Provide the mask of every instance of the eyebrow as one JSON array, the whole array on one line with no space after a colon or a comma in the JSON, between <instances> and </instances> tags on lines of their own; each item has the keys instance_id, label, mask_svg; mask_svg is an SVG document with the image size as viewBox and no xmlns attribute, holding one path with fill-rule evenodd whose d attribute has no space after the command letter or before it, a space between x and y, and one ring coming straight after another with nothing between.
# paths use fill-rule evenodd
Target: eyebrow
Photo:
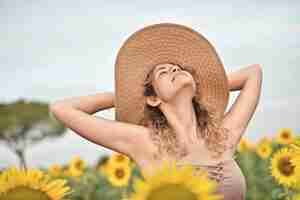
<instances>
[{"instance_id":1,"label":"eyebrow","mask_svg":"<svg viewBox=\"0 0 300 200\"><path fill-rule=\"evenodd\" d=\"M163 67L159 67L158 70L157 68L155 74L159 72L159 70L167 68L165 66L161 66Z\"/></svg>"},{"instance_id":2,"label":"eyebrow","mask_svg":"<svg viewBox=\"0 0 300 200\"><path fill-rule=\"evenodd\" d=\"M157 72L162 69L167 68L164 66L160 67L155 71Z\"/></svg>"},{"instance_id":3,"label":"eyebrow","mask_svg":"<svg viewBox=\"0 0 300 200\"><path fill-rule=\"evenodd\" d=\"M159 70L167 68L164 66L161 67L160 67L156 70L156 74Z\"/></svg>"}]
</instances>

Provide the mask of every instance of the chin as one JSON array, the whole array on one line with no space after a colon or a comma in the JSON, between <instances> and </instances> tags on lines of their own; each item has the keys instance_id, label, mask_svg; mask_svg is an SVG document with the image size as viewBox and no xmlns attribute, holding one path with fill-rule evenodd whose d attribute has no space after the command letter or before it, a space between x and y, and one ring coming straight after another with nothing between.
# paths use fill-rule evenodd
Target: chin
<instances>
[{"instance_id":1,"label":"chin","mask_svg":"<svg viewBox=\"0 0 300 200\"><path fill-rule=\"evenodd\" d=\"M196 89L196 85L193 79L189 79L185 78L179 81L178 79L177 89L179 90L183 90L181 89L187 90L185 89L192 90L195 94Z\"/></svg>"},{"instance_id":2,"label":"chin","mask_svg":"<svg viewBox=\"0 0 300 200\"><path fill-rule=\"evenodd\" d=\"M182 84L184 85L180 85L182 86L178 88L177 89L175 93L175 95L184 95L184 96L193 98L194 97L196 93L195 86L192 84Z\"/></svg>"}]
</instances>

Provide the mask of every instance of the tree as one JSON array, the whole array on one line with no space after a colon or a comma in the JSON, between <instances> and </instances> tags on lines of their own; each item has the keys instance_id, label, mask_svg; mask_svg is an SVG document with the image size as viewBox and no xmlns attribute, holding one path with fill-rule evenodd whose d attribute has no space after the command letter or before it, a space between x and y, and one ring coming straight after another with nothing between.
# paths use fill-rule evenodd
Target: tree
<instances>
[{"instance_id":1,"label":"tree","mask_svg":"<svg viewBox=\"0 0 300 200\"><path fill-rule=\"evenodd\" d=\"M21 167L26 168L25 151L27 147L37 143L43 140L48 137L57 137L62 135L65 133L66 127L53 116L49 110L49 105L45 103L34 101L29 102L22 99L16 101L11 103L0 103L0 140L11 150L16 154L19 160Z\"/></svg>"}]
</instances>

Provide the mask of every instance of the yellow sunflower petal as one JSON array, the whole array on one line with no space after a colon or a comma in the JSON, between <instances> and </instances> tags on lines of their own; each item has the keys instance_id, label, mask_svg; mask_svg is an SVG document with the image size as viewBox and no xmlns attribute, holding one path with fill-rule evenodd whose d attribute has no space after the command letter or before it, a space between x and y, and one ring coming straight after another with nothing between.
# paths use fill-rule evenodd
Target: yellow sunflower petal
<instances>
[{"instance_id":1,"label":"yellow sunflower petal","mask_svg":"<svg viewBox=\"0 0 300 200\"><path fill-rule=\"evenodd\" d=\"M65 180L54 180L50 181L50 177L42 171L35 169L27 169L29 170L22 169L18 169L13 167L6 170L1 174L0 179L0 196L5 194L5 198L13 198L11 199L22 197L25 199L32 199L37 198L51 200L59 200L63 198L66 194L66 192L70 191L70 187L65 186L66 182Z\"/></svg>"},{"instance_id":2,"label":"yellow sunflower petal","mask_svg":"<svg viewBox=\"0 0 300 200\"><path fill-rule=\"evenodd\" d=\"M284 185L288 187L293 187L296 185L297 181L298 173L295 169L295 167L292 163L292 161L295 156L295 151L290 148L284 147L275 152L273 156L272 155L271 163L270 167L272 176L273 176L278 183Z\"/></svg>"},{"instance_id":3,"label":"yellow sunflower petal","mask_svg":"<svg viewBox=\"0 0 300 200\"><path fill-rule=\"evenodd\" d=\"M118 187L127 186L129 182L129 180L131 176L131 168L130 166L125 164L120 164L122 165L116 165L110 166L105 169L105 174L106 174L108 179L111 183L114 186Z\"/></svg>"},{"instance_id":4,"label":"yellow sunflower petal","mask_svg":"<svg viewBox=\"0 0 300 200\"><path fill-rule=\"evenodd\" d=\"M281 144L291 144L293 141L293 136L294 138L293 134L294 136L292 129L290 128L280 128L277 134L277 142Z\"/></svg>"},{"instance_id":5,"label":"yellow sunflower petal","mask_svg":"<svg viewBox=\"0 0 300 200\"><path fill-rule=\"evenodd\" d=\"M115 153L111 155L108 160L106 164L106 165L110 167L110 166L119 165L127 165L131 167L132 167L131 161L129 157L123 154L117 153Z\"/></svg>"},{"instance_id":6,"label":"yellow sunflower petal","mask_svg":"<svg viewBox=\"0 0 300 200\"><path fill-rule=\"evenodd\" d=\"M196 199L204 199L213 200L222 199L223 195L214 193L217 186L216 182L213 181L208 178L207 174L203 173L199 175L195 175L195 168L191 165L185 165L180 169L175 166L174 162L163 162L162 166L158 167L152 175L148 174L147 173L147 177L142 180L138 178L134 179L133 187L135 192L127 199L132 200L151 200L170 199L174 200L181 199L191 200Z\"/></svg>"},{"instance_id":7,"label":"yellow sunflower petal","mask_svg":"<svg viewBox=\"0 0 300 200\"><path fill-rule=\"evenodd\" d=\"M262 159L266 159L267 158L271 155L272 151L272 147L270 143L265 141L262 141L257 145L256 152Z\"/></svg>"}]
</instances>

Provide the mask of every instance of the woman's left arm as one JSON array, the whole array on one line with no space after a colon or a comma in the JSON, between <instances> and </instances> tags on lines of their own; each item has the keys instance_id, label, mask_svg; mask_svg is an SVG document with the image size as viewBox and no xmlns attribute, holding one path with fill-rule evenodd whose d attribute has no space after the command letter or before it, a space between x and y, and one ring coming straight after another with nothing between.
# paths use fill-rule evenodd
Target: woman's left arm
<instances>
[{"instance_id":1,"label":"woman's left arm","mask_svg":"<svg viewBox=\"0 0 300 200\"><path fill-rule=\"evenodd\" d=\"M231 136L231 140L233 144L237 145L246 129L256 109L261 95L262 79L263 75L261 66L258 64L254 64L249 66L248 66L241 69L233 72L228 75L229 87L230 91L240 90L239 96L238 96L233 104L225 115L223 119L223 126L227 128L232 132Z\"/></svg>"}]
</instances>

